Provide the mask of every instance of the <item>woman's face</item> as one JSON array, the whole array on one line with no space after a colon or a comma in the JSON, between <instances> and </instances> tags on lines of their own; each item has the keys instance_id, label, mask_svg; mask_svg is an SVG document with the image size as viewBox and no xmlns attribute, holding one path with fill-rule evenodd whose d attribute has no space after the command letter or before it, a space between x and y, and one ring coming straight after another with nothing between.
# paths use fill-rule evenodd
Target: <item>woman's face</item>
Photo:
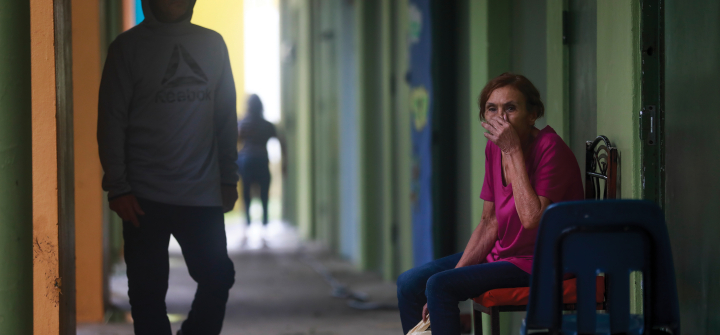
<instances>
[{"instance_id":1,"label":"woman's face","mask_svg":"<svg viewBox=\"0 0 720 335\"><path fill-rule=\"evenodd\" d=\"M177 22L189 9L190 5L190 0L151 0L152 8L153 12L156 16L159 21L167 23Z\"/></svg>"},{"instance_id":2,"label":"woman's face","mask_svg":"<svg viewBox=\"0 0 720 335\"><path fill-rule=\"evenodd\" d=\"M537 114L533 111L529 111L527 107L524 95L512 86L505 86L494 90L490 95L485 105L485 112L484 117L488 120L498 117L508 121L522 138L528 135L534 127L535 122L537 118Z\"/></svg>"}]
</instances>

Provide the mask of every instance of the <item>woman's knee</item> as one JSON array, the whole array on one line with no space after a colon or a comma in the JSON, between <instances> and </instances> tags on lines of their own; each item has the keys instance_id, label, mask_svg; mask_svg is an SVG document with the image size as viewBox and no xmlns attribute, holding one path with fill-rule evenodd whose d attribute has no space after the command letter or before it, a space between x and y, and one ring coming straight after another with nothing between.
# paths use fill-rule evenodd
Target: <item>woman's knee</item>
<instances>
[{"instance_id":1,"label":"woman's knee","mask_svg":"<svg viewBox=\"0 0 720 335\"><path fill-rule=\"evenodd\" d=\"M439 273L430 277L427 282L426 289L426 296L430 299L435 298L439 298L450 299L455 300L454 287L451 276L446 273Z\"/></svg>"},{"instance_id":2,"label":"woman's knee","mask_svg":"<svg viewBox=\"0 0 720 335\"><path fill-rule=\"evenodd\" d=\"M406 271L399 276L397 280L397 286L398 296L413 296L424 293L424 283L417 269L411 269Z\"/></svg>"}]
</instances>

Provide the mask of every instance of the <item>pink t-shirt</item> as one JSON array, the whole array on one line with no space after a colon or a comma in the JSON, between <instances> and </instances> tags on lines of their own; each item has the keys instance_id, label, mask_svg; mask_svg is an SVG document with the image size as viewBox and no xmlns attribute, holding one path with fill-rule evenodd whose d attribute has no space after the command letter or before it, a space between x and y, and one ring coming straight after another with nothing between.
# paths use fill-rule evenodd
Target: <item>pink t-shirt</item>
<instances>
[{"instance_id":1,"label":"pink t-shirt","mask_svg":"<svg viewBox=\"0 0 720 335\"><path fill-rule=\"evenodd\" d=\"M498 237L493 248L486 258L487 262L504 261L511 262L526 272L531 273L537 228L528 230L523 228L516 208L511 184L504 186L502 180L501 151L497 145L488 140L485 152L486 156L486 166L484 184L480 196L483 200L494 202L498 226ZM582 200L584 196L580 170L576 158L571 150L549 125L538 133L531 150L526 156L526 164L529 178L533 188L538 195L546 197L554 203L576 200Z\"/></svg>"}]
</instances>

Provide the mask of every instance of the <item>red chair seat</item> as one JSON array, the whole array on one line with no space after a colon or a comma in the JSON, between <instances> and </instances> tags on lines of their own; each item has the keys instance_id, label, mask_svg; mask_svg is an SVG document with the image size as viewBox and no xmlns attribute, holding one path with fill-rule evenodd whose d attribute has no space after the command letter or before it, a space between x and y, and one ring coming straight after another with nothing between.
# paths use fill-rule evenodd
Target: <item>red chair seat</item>
<instances>
[{"instance_id":1,"label":"red chair seat","mask_svg":"<svg viewBox=\"0 0 720 335\"><path fill-rule=\"evenodd\" d=\"M505 306L523 306L528 304L530 287L522 287L520 288L507 288L491 290L472 300L486 307ZM572 304L577 303L576 282L576 278L563 281L563 302L566 304ZM605 287L604 277L598 276L596 279L596 301L601 304L604 301Z\"/></svg>"}]
</instances>

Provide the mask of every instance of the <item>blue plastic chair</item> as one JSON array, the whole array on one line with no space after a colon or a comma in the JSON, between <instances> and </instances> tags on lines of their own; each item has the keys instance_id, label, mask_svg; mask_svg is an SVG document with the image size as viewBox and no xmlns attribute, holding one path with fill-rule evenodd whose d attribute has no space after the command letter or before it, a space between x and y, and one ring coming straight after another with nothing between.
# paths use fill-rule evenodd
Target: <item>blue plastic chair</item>
<instances>
[{"instance_id":1,"label":"blue plastic chair","mask_svg":"<svg viewBox=\"0 0 720 335\"><path fill-rule=\"evenodd\" d=\"M658 206L650 202L634 200L604 200L600 201L582 201L561 203L549 206L542 217L536 241L529 302L521 334L526 335L531 330L548 330L550 334L650 334L660 330L670 330L674 334L680 334L680 323L676 284L670 244L663 214ZM577 314L562 315L561 285L563 276L568 273L576 275L578 293ZM630 273L634 271L642 271L643 295L643 315L630 315ZM595 292L596 275L604 273L606 277L606 314L597 314Z\"/></svg>"}]
</instances>

